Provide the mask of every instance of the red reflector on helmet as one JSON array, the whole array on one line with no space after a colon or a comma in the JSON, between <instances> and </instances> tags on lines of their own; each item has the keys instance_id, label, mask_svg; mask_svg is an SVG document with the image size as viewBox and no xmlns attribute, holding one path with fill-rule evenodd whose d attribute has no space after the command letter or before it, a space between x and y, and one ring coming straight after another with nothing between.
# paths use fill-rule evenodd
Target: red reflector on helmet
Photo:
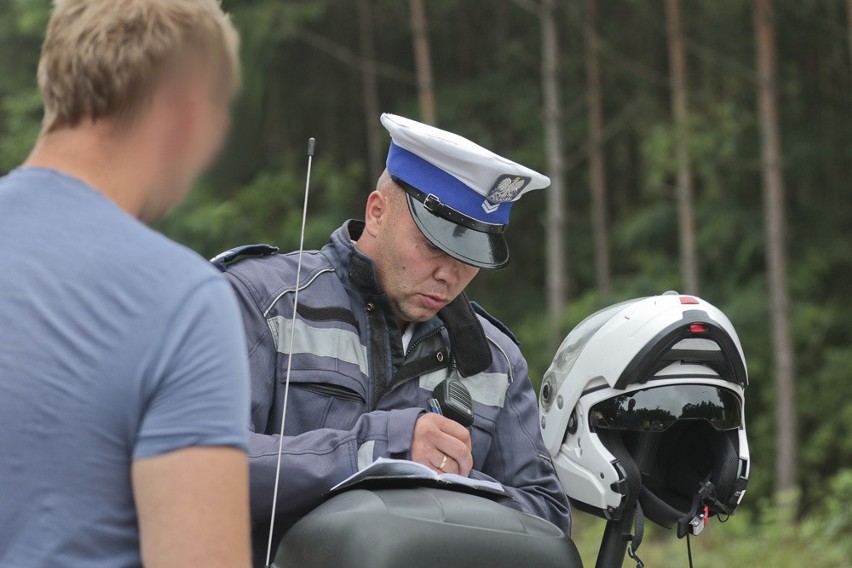
<instances>
[{"instance_id":1,"label":"red reflector on helmet","mask_svg":"<svg viewBox=\"0 0 852 568\"><path fill-rule=\"evenodd\" d=\"M704 324L700 323L694 323L689 326L689 329L690 333L695 334L702 334L706 332L706 328Z\"/></svg>"},{"instance_id":2,"label":"red reflector on helmet","mask_svg":"<svg viewBox=\"0 0 852 568\"><path fill-rule=\"evenodd\" d=\"M688 304L697 304L700 302L695 297L682 295L681 297L680 295L680 300L681 304L687 305Z\"/></svg>"}]
</instances>

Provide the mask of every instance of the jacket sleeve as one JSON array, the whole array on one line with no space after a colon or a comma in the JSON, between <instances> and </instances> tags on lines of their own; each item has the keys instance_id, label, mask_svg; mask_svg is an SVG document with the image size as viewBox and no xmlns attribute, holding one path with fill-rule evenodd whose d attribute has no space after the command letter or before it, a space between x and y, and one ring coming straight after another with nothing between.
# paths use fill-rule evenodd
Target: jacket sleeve
<instances>
[{"instance_id":1,"label":"jacket sleeve","mask_svg":"<svg viewBox=\"0 0 852 568\"><path fill-rule=\"evenodd\" d=\"M398 457L409 452L415 421L424 410L412 408L402 410L376 411L362 415L352 430L319 429L294 436L284 436L281 462L278 501L276 519L284 519L286 526L296 521L321 503L323 495L330 489L378 457ZM275 484L279 444L282 438L277 434L265 435L253 431L250 435L251 512L254 522L264 522L269 520Z\"/></svg>"},{"instance_id":2,"label":"jacket sleeve","mask_svg":"<svg viewBox=\"0 0 852 568\"><path fill-rule=\"evenodd\" d=\"M361 415L351 430L320 429L293 436L284 436L276 520L287 526L320 504L323 496L329 489L378 457L400 457L409 453L415 422L424 409L412 408L403 410L375 411ZM280 408L272 408L283 394L275 391L283 381L277 375L277 351L271 331L252 293L251 283L228 271L227 276L235 291L243 317L249 356L251 387L250 451L251 512L254 523L268 523L271 512L280 441Z\"/></svg>"},{"instance_id":3,"label":"jacket sleeve","mask_svg":"<svg viewBox=\"0 0 852 568\"><path fill-rule=\"evenodd\" d=\"M513 498L506 505L548 520L563 529L566 534L571 535L571 513L569 504L543 442L538 425L539 415L535 393L529 378L527 364L518 351L512 370L514 377L507 390L504 408L498 416L495 434L490 451L481 471L471 471L471 478L499 481Z\"/></svg>"}]
</instances>

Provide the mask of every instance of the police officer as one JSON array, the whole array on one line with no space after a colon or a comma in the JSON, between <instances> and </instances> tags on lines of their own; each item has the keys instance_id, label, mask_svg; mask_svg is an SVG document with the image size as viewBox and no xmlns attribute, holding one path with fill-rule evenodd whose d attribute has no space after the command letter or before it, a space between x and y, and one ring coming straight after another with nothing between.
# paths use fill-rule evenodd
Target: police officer
<instances>
[{"instance_id":1,"label":"police officer","mask_svg":"<svg viewBox=\"0 0 852 568\"><path fill-rule=\"evenodd\" d=\"M230 281L239 299L245 324L252 375L251 440L251 501L256 565L263 565L275 477L288 355L292 344L290 384L276 522L276 542L289 527L321 502L324 492L379 457L412 459L435 470L503 483L512 498L506 505L547 519L570 532L570 510L539 433L537 404L524 359L510 331L466 297L464 289L480 270L505 267L509 254L504 234L512 204L528 191L548 187L550 180L537 172L499 156L459 136L401 117L385 114L380 119L392 138L386 169L366 203L365 221L347 221L321 250L304 252L300 283L296 284L297 254L275 255L272 247L257 246L236 248L214 259ZM475 417L471 430L443 416L426 411L433 388L449 376L460 377L473 396ZM300 295L292 339L291 324L296 286Z\"/></svg>"}]
</instances>

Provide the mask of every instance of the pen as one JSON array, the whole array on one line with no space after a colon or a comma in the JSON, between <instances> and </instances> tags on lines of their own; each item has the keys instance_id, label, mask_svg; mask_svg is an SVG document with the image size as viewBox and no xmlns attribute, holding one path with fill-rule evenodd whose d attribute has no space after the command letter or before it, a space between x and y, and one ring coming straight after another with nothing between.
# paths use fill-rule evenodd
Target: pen
<instances>
[{"instance_id":1,"label":"pen","mask_svg":"<svg viewBox=\"0 0 852 568\"><path fill-rule=\"evenodd\" d=\"M436 398L430 398L429 400L429 404L431 412L438 413L436 414L443 415L440 404Z\"/></svg>"}]
</instances>

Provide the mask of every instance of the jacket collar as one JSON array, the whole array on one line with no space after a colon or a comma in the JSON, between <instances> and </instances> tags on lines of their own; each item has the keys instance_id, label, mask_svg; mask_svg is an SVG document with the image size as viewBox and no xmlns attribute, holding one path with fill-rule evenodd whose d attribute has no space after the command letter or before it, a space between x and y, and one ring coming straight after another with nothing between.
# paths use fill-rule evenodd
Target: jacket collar
<instances>
[{"instance_id":1,"label":"jacket collar","mask_svg":"<svg viewBox=\"0 0 852 568\"><path fill-rule=\"evenodd\" d=\"M467 295L463 293L439 312L435 318L419 326L418 335L426 333L441 323L446 327L450 342L453 357L461 376L469 376L483 372L490 367L492 360L491 350L480 322L471 307ZM349 220L333 233L330 244L335 266L342 280L351 284L367 299L378 301L389 317L391 316L390 307L378 283L372 259L360 251L354 244L363 232L365 225L363 221Z\"/></svg>"},{"instance_id":2,"label":"jacket collar","mask_svg":"<svg viewBox=\"0 0 852 568\"><path fill-rule=\"evenodd\" d=\"M349 220L333 233L331 239L331 249L333 253L335 266L341 273L340 275L344 281L351 283L359 292L368 297L384 296L377 279L372 259L359 250L354 244L360 237L365 227L364 221Z\"/></svg>"}]
</instances>

